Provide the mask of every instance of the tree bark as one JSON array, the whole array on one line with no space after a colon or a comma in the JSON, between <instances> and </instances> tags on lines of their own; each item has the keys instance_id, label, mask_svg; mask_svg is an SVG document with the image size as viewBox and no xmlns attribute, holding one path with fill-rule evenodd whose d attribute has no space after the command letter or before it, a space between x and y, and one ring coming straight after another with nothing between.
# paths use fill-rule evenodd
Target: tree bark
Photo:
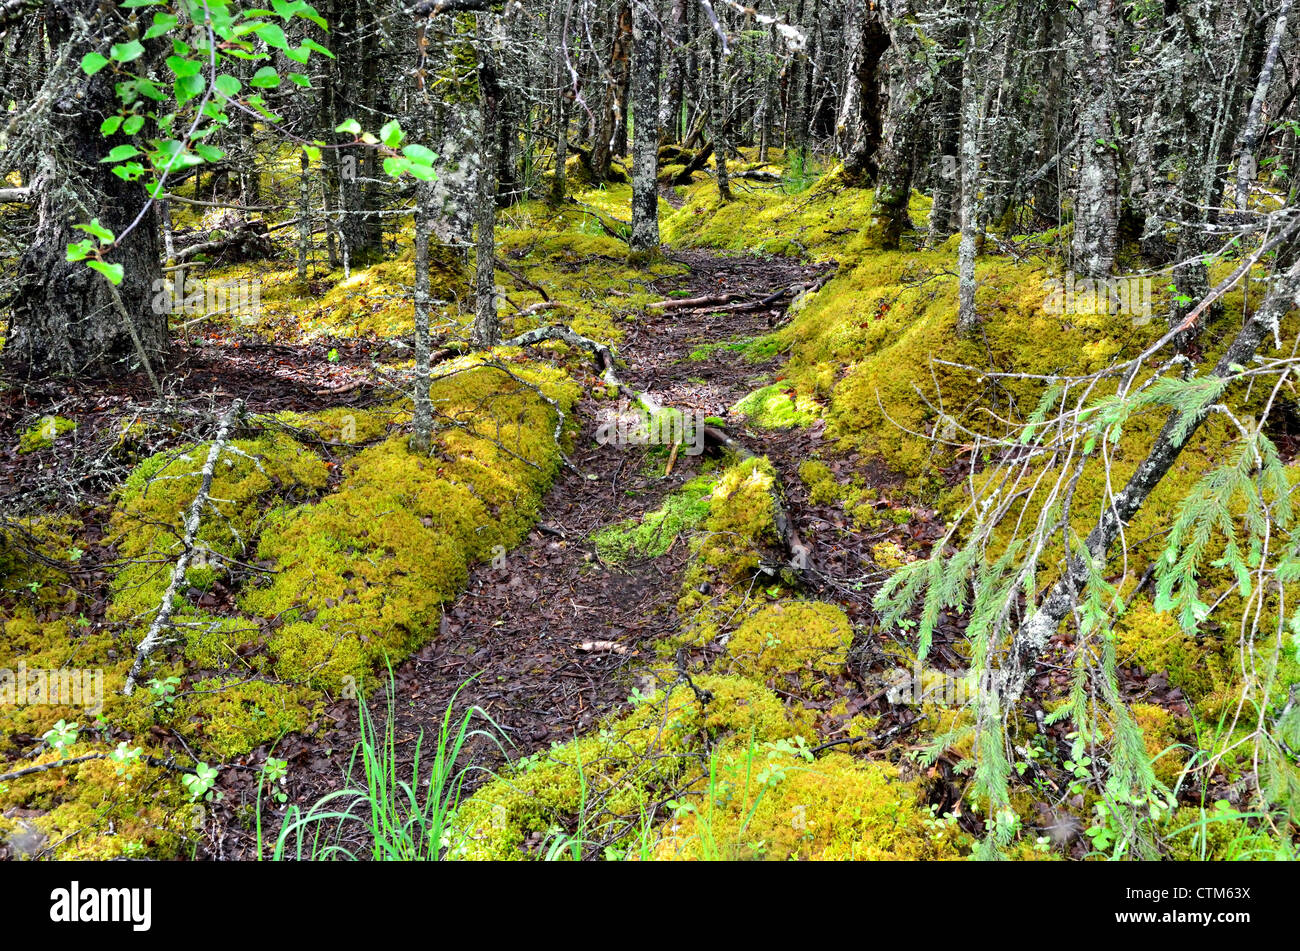
<instances>
[{"instance_id":1,"label":"tree bark","mask_svg":"<svg viewBox=\"0 0 1300 951\"><path fill-rule=\"evenodd\" d=\"M1083 7L1087 47L1084 67L1083 110L1081 121L1082 160L1076 192L1072 257L1075 270L1090 278L1108 277L1113 268L1118 240L1119 181L1116 148L1112 126L1113 115L1112 84L1114 61L1111 45L1111 34L1114 28L1114 0L1088 0Z\"/></svg>"},{"instance_id":2,"label":"tree bark","mask_svg":"<svg viewBox=\"0 0 1300 951\"><path fill-rule=\"evenodd\" d=\"M150 362L166 355L169 343L166 307L153 308L155 296L162 288L156 215L145 210L148 199L140 184L125 182L100 161L124 136L105 137L99 132L102 121L118 110L113 73L105 69L88 78L79 71L75 81L51 74L46 81L61 86L44 133L49 165L39 193L37 237L20 259L4 354L5 363L19 375L96 376L124 370L140 359L139 348ZM99 36L88 37L74 27L77 19L91 25L91 33L101 32L100 4L94 0L63 0L47 7L47 24L51 45L77 44L69 62L78 64L84 54L100 46ZM93 216L120 238L105 259L123 265L124 278L116 289L83 262L67 262L66 245L86 236L71 225L88 221ZM158 45L150 42L151 59L158 53Z\"/></svg>"},{"instance_id":3,"label":"tree bark","mask_svg":"<svg viewBox=\"0 0 1300 951\"><path fill-rule=\"evenodd\" d=\"M653 256L659 245L657 166L658 147L660 138L658 85L660 65L660 28L651 0L633 0L633 25L634 39L632 92L633 96L634 134L632 221L630 245L633 257Z\"/></svg>"}]
</instances>

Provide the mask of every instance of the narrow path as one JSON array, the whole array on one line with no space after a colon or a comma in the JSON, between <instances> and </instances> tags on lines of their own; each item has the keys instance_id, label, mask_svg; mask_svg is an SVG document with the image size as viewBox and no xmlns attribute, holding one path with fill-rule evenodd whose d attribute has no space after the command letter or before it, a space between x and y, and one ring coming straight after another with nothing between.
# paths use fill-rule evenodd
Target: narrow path
<instances>
[{"instance_id":1,"label":"narrow path","mask_svg":"<svg viewBox=\"0 0 1300 951\"><path fill-rule=\"evenodd\" d=\"M664 476L664 456L648 447L601 446L594 440L600 412L612 404L585 397L577 412L583 428L571 458L578 472L564 470L546 498L538 526L505 558L472 569L465 593L447 606L438 637L394 671L398 741L409 758L422 729L428 744L459 687L458 709L471 704L488 712L509 742L512 759L572 738L626 701L639 671L651 663L653 643L676 628L675 608L686 552L680 540L663 556L609 567L600 560L589 537L602 527L655 510L666 496L697 474L702 456L679 455L671 475ZM619 349L626 381L671 407L721 417L746 393L771 381L781 360L750 363L732 349L713 347L691 359L701 346L765 335L782 320L788 299L757 310L725 313L704 309L647 312L629 330ZM810 281L826 268L784 260L685 252L675 258L691 268L687 274L659 279L653 286L666 299L734 294L759 300L780 287ZM273 755L289 760L290 800L305 805L336 789L358 735L354 702L342 700L327 711L336 725L310 736L288 736ZM231 819L241 803L255 803L257 752L222 775L225 798L216 811L227 815L212 857L231 858L251 855L255 843ZM484 740L471 748L471 760L491 768L501 756ZM591 641L615 642L617 650L582 650ZM382 692L371 705L381 723L385 701Z\"/></svg>"}]
</instances>

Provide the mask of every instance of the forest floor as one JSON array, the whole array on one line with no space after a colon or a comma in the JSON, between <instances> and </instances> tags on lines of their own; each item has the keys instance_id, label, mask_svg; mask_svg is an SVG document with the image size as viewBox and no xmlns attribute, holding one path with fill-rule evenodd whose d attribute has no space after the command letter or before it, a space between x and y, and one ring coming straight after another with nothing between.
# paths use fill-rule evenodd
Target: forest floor
<instances>
[{"instance_id":1,"label":"forest floor","mask_svg":"<svg viewBox=\"0 0 1300 951\"><path fill-rule=\"evenodd\" d=\"M380 724L393 703L399 775L410 774L421 736L426 752L450 706L456 719L473 706L489 717L511 761L588 732L599 720L621 709L654 655L652 646L680 625L674 607L686 559L686 539L676 538L663 557L636 557L612 566L602 561L592 537L597 531L656 510L665 497L699 474L704 455L680 452L668 473L668 447L601 445L595 431L611 404L587 393L577 411L581 426L572 460L548 494L538 525L518 548L472 569L466 591L445 609L440 633L415 655L392 670L392 692L379 691L370 700L371 713ZM625 383L682 412L727 419L728 431L751 448L767 454L791 491L788 506L800 533L816 543L819 568L844 583L863 572L872 537L845 527L841 512L809 503L797 469L820 445L822 426L756 433L731 408L748 393L780 377L781 355L757 362L727 344L769 333L784 317L788 300L761 309L727 314L708 307L641 312L619 349ZM361 730L354 700L341 700L325 711L335 725L314 735L289 735L272 751L258 750L221 776L222 799L212 811L207 858L254 858L257 839L233 817L258 799L258 764L270 753L289 762L289 802L309 804L339 789ZM651 287L665 299L730 296L759 301L780 288L812 280L828 268L789 259L683 251L672 258L688 267L687 273L660 278ZM504 760L496 742L481 734L468 744L464 765L481 768L467 780L472 789ZM856 623L870 610L865 586L838 583L833 596ZM938 537L942 527L930 521L917 529L917 539ZM857 713L864 698L854 684L845 679L842 692L858 694ZM361 840L343 845L364 849Z\"/></svg>"}]
</instances>

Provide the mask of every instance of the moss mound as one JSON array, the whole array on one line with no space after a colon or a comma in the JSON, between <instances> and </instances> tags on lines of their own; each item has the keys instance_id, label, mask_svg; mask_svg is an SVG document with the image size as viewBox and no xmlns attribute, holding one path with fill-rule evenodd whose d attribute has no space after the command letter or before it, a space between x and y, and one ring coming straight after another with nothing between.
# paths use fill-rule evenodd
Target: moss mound
<instances>
[{"instance_id":1,"label":"moss mound","mask_svg":"<svg viewBox=\"0 0 1300 951\"><path fill-rule=\"evenodd\" d=\"M659 509L599 531L592 538L602 559L611 562L620 562L632 557L657 557L663 555L682 534L698 526L708 516L714 481L707 476L693 479L666 499Z\"/></svg>"},{"instance_id":2,"label":"moss mound","mask_svg":"<svg viewBox=\"0 0 1300 951\"><path fill-rule=\"evenodd\" d=\"M837 606L821 602L787 601L766 606L749 616L731 635L727 645L731 667L764 682L792 674L805 688L820 674L828 674L842 666L852 638L852 630L847 616Z\"/></svg>"}]
</instances>

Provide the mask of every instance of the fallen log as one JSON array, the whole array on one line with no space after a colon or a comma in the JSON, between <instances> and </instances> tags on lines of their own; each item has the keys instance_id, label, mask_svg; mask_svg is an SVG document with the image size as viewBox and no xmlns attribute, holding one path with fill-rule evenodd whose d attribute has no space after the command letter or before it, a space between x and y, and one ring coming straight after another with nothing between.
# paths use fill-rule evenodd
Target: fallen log
<instances>
[{"instance_id":1,"label":"fallen log","mask_svg":"<svg viewBox=\"0 0 1300 951\"><path fill-rule=\"evenodd\" d=\"M184 578L193 554L202 511L208 500L211 491L216 465L236 420L242 412L245 402L238 398L222 418L202 469L200 486L190 507L185 523L185 530L182 540L182 551L173 568L171 577L158 610L145 637L138 646L135 659L128 673L123 690L124 694L131 695L147 658L161 645L175 606L176 595Z\"/></svg>"}]
</instances>

